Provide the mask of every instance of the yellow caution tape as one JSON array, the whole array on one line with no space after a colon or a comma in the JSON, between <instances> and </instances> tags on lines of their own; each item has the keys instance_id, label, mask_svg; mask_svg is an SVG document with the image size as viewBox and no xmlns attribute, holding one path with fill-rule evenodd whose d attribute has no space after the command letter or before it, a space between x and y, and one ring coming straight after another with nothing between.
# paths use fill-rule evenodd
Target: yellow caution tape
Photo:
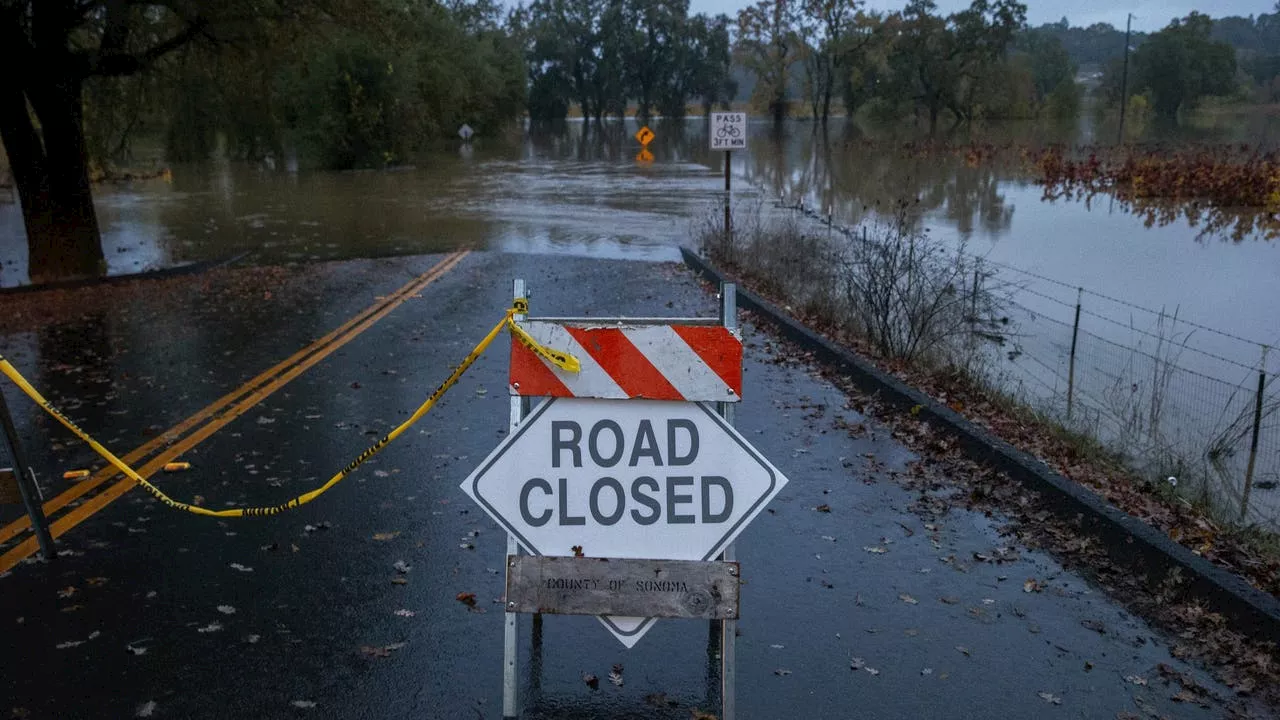
<instances>
[{"instance_id":1,"label":"yellow caution tape","mask_svg":"<svg viewBox=\"0 0 1280 720\"><path fill-rule=\"evenodd\" d=\"M76 425L40 394L7 359L0 355L0 371L37 404L121 472L136 482L163 503L175 509L211 517L250 517L274 515L308 503L326 492L397 438L430 411L436 403L461 377L505 328L535 353L568 372L579 372L580 362L573 356L541 345L515 322L514 316L528 314L528 300L518 297L499 323L495 325L449 376L419 407L408 419L364 451L321 486L279 505L263 507L210 510L174 500L144 478ZM188 463L169 463L165 468L181 465L189 467Z\"/></svg>"}]
</instances>

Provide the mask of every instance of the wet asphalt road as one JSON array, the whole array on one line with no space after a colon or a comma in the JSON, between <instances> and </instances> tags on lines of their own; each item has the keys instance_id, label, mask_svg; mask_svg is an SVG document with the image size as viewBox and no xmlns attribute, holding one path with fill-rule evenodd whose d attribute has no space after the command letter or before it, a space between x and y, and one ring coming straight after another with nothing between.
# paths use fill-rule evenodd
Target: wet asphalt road
<instances>
[{"instance_id":1,"label":"wet asphalt road","mask_svg":"<svg viewBox=\"0 0 1280 720\"><path fill-rule=\"evenodd\" d=\"M457 489L460 481L503 437L507 428L506 355L500 342L420 424L330 493L295 512L273 518L217 520L174 513L136 488L61 537L57 563L22 563L0 581L3 714L34 718L298 718L500 718L504 534ZM1170 641L1044 554L1014 547L997 532L1001 520L955 508L936 521L911 512L918 497L890 476L913 458L882 426L850 409L846 397L768 336L748 326L745 389L737 426L792 482L738 541L743 573L737 691L741 718L1011 718L1219 717L1231 692L1169 654ZM192 471L156 476L167 492L211 506L277 503L317 485L408 414L502 315L515 276L529 281L535 315L715 315L717 301L681 267L666 264L475 252L415 297L183 456ZM234 270L217 279L130 290L106 304L76 294L59 300L76 317L9 322L0 349L87 429L120 451L133 448L339 324L441 260L438 255L304 266L286 271ZM522 696L526 718L690 717L692 708L719 712L705 622L665 620L628 652L591 618L549 617L542 623L540 667L531 667L530 619L521 617ZM5 386L41 478L97 463ZM1172 700L1183 688L1161 676L1160 665L1194 676L1210 692L1203 705ZM623 687L606 680L615 662L623 664ZM474 611L454 599L462 592L476 593ZM974 552L1007 559L999 564L972 561ZM584 672L601 677L598 690L582 682ZM47 497L69 485L46 481Z\"/></svg>"}]
</instances>

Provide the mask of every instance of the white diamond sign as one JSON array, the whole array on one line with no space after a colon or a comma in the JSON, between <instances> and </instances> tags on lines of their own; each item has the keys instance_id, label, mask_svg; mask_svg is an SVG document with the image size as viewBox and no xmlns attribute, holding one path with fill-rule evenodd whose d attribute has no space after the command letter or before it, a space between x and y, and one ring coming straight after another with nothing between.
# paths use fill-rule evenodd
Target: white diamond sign
<instances>
[{"instance_id":1,"label":"white diamond sign","mask_svg":"<svg viewBox=\"0 0 1280 720\"><path fill-rule=\"evenodd\" d=\"M578 547L589 557L712 561L753 520L788 480L706 403L564 398L545 401L465 479L461 488L533 555L568 556ZM652 625L654 618L600 617L601 621L626 646L631 648Z\"/></svg>"}]
</instances>

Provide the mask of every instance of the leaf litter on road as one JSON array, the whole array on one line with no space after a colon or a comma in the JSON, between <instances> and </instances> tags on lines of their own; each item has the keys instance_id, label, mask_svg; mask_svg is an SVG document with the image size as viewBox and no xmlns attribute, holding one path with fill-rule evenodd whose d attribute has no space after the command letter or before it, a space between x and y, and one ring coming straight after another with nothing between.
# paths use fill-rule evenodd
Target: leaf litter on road
<instances>
[{"instance_id":1,"label":"leaf litter on road","mask_svg":"<svg viewBox=\"0 0 1280 720\"><path fill-rule=\"evenodd\" d=\"M1048 692L1039 692L1038 696L1048 703L1055 705L1062 705L1062 699Z\"/></svg>"}]
</instances>

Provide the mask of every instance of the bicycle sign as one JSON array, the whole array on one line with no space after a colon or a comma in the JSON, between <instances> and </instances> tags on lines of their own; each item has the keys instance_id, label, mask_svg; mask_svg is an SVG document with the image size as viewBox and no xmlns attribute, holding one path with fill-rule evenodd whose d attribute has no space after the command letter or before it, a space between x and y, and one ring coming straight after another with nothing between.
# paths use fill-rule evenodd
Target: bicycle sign
<instances>
[{"instance_id":1,"label":"bicycle sign","mask_svg":"<svg viewBox=\"0 0 1280 720\"><path fill-rule=\"evenodd\" d=\"M745 150L747 144L747 117L745 113L737 112L711 113L710 138L710 150L717 151Z\"/></svg>"}]
</instances>

